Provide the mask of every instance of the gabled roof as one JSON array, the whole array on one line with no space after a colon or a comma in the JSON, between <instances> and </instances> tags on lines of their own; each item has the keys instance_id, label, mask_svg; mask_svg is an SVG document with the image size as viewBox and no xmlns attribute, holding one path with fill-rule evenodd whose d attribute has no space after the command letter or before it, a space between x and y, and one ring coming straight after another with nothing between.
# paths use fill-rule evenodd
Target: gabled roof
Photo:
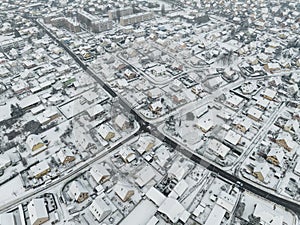
<instances>
[{"instance_id":1,"label":"gabled roof","mask_svg":"<svg viewBox=\"0 0 300 225\"><path fill-rule=\"evenodd\" d=\"M69 191L73 198L74 197L76 201L79 198L80 194L84 193L88 193L88 192L79 181L73 181L70 186L69 189Z\"/></svg>"},{"instance_id":2,"label":"gabled roof","mask_svg":"<svg viewBox=\"0 0 300 225\"><path fill-rule=\"evenodd\" d=\"M96 165L93 165L90 171L90 172L92 176L95 180L95 181L99 183L104 177L109 177L110 175L110 173L108 171L103 165L99 164L94 164Z\"/></svg>"},{"instance_id":3,"label":"gabled roof","mask_svg":"<svg viewBox=\"0 0 300 225\"><path fill-rule=\"evenodd\" d=\"M229 130L226 135L224 140L230 143L230 144L237 145L239 142L241 138L241 135L231 130Z\"/></svg>"},{"instance_id":4,"label":"gabled roof","mask_svg":"<svg viewBox=\"0 0 300 225\"><path fill-rule=\"evenodd\" d=\"M267 155L269 157L275 157L278 161L280 166L283 162L285 154L284 150L280 147L278 148L271 148L271 149Z\"/></svg>"},{"instance_id":5,"label":"gabled roof","mask_svg":"<svg viewBox=\"0 0 300 225\"><path fill-rule=\"evenodd\" d=\"M44 200L43 198L40 198L36 199L32 199L29 203L27 207L28 208L28 212L31 224L35 224L37 220L48 220L48 213L46 209Z\"/></svg>"},{"instance_id":6,"label":"gabled roof","mask_svg":"<svg viewBox=\"0 0 300 225\"><path fill-rule=\"evenodd\" d=\"M43 143L43 142L39 135L34 134L30 134L27 138L26 140L26 144L28 145L31 150L32 150L34 146L38 144Z\"/></svg>"}]
</instances>

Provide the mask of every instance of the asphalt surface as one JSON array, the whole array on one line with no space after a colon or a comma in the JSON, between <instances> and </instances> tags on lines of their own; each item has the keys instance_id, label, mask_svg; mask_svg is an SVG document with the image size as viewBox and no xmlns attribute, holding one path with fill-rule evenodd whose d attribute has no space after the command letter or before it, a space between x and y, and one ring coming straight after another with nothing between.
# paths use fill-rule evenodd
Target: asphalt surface
<instances>
[{"instance_id":1,"label":"asphalt surface","mask_svg":"<svg viewBox=\"0 0 300 225\"><path fill-rule=\"evenodd\" d=\"M124 101L119 97L119 102L125 110L135 116L135 118L139 123L141 127L139 132L148 132L168 144L173 148L181 152L182 154L196 163L206 168L212 172L216 173L216 176L223 178L235 184L239 183L237 186L243 190L249 191L263 198L264 198L295 212L296 214L300 215L300 205L272 194L244 181L233 175L211 164L204 159L198 156L183 148L175 142L167 137L159 131L156 126L152 125L147 122L137 113ZM72 52L67 46L62 43L50 32L41 24L38 21L37 23L41 28L45 29L46 33L71 55L78 64L92 77L102 86L104 90L108 92L112 97L118 97L114 90L113 90L98 77L94 72L89 69L87 65L82 62L77 55Z\"/></svg>"}]
</instances>

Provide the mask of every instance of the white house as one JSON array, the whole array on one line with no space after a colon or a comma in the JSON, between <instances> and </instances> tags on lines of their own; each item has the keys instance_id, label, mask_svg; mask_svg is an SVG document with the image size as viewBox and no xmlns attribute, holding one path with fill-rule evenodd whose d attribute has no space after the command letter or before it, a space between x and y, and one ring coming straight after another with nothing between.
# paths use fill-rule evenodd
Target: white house
<instances>
[{"instance_id":1,"label":"white house","mask_svg":"<svg viewBox=\"0 0 300 225\"><path fill-rule=\"evenodd\" d=\"M122 130L124 130L128 128L129 126L129 121L127 117L122 114L119 114L115 119L115 124Z\"/></svg>"},{"instance_id":2,"label":"white house","mask_svg":"<svg viewBox=\"0 0 300 225\"><path fill-rule=\"evenodd\" d=\"M64 148L60 150L57 154L58 159L59 159L62 164L66 164L75 160L75 156L74 155L71 151L71 150L67 148Z\"/></svg>"},{"instance_id":3,"label":"white house","mask_svg":"<svg viewBox=\"0 0 300 225\"><path fill-rule=\"evenodd\" d=\"M79 181L73 181L70 186L69 189L69 194L73 197L76 202L80 203L87 199L89 195L88 192Z\"/></svg>"},{"instance_id":4,"label":"white house","mask_svg":"<svg viewBox=\"0 0 300 225\"><path fill-rule=\"evenodd\" d=\"M45 145L43 141L42 140L39 135L33 134L31 134L27 137L26 142L26 143L30 149L30 150L34 151L39 150L45 147Z\"/></svg>"},{"instance_id":5,"label":"white house","mask_svg":"<svg viewBox=\"0 0 300 225\"><path fill-rule=\"evenodd\" d=\"M99 222L100 222L108 216L111 212L112 211L110 206L99 196L98 196L89 207L89 209L90 211L97 220Z\"/></svg>"},{"instance_id":6,"label":"white house","mask_svg":"<svg viewBox=\"0 0 300 225\"><path fill-rule=\"evenodd\" d=\"M229 153L231 149L222 143L215 139L211 139L208 145L208 149L210 150L216 155L223 159L225 158L228 153Z\"/></svg>"},{"instance_id":7,"label":"white house","mask_svg":"<svg viewBox=\"0 0 300 225\"><path fill-rule=\"evenodd\" d=\"M107 141L109 141L113 138L115 137L115 133L113 129L109 126L106 124L101 124L98 129L98 132L103 139Z\"/></svg>"},{"instance_id":8,"label":"white house","mask_svg":"<svg viewBox=\"0 0 300 225\"><path fill-rule=\"evenodd\" d=\"M133 161L136 157L135 153L134 152L131 148L127 147L127 149L125 146L124 148L121 148L120 152L119 150L119 154L124 161L124 162L129 163Z\"/></svg>"},{"instance_id":9,"label":"white house","mask_svg":"<svg viewBox=\"0 0 300 225\"><path fill-rule=\"evenodd\" d=\"M99 164L94 164L96 165L93 165L90 171L91 175L97 183L103 183L108 180L109 180L110 176L110 173L108 171L103 165Z\"/></svg>"},{"instance_id":10,"label":"white house","mask_svg":"<svg viewBox=\"0 0 300 225\"><path fill-rule=\"evenodd\" d=\"M44 160L45 161L42 161L35 165L30 168L31 171L34 177L38 179L39 178L45 175L49 172L51 171L51 169L48 163Z\"/></svg>"},{"instance_id":11,"label":"white house","mask_svg":"<svg viewBox=\"0 0 300 225\"><path fill-rule=\"evenodd\" d=\"M178 222L179 220L183 222L184 223L186 222L190 215L190 213L186 211L184 207L176 200L172 198L166 198L164 202L162 203L158 209L158 213L159 212L163 214L174 224Z\"/></svg>"},{"instance_id":12,"label":"white house","mask_svg":"<svg viewBox=\"0 0 300 225\"><path fill-rule=\"evenodd\" d=\"M233 145L237 145L239 143L241 139L241 135L233 131L234 130L229 130L226 135L224 140Z\"/></svg>"},{"instance_id":13,"label":"white house","mask_svg":"<svg viewBox=\"0 0 300 225\"><path fill-rule=\"evenodd\" d=\"M49 220L49 218L48 213L46 208L44 199L42 198L38 198L40 199L32 199L29 203L27 207L28 208L28 212L31 225L39 225L44 223Z\"/></svg>"},{"instance_id":14,"label":"white house","mask_svg":"<svg viewBox=\"0 0 300 225\"><path fill-rule=\"evenodd\" d=\"M129 187L129 184L125 184L120 182L119 180L118 183L114 186L114 190L117 196L124 202L125 202L129 199L130 199L133 194L134 196L134 191L133 189Z\"/></svg>"}]
</instances>

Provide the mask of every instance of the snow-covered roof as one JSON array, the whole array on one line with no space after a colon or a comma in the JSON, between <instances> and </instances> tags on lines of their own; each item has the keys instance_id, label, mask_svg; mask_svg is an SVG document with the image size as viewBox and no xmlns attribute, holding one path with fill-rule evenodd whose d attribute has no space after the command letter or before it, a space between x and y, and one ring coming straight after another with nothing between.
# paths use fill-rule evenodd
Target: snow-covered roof
<instances>
[{"instance_id":1,"label":"snow-covered roof","mask_svg":"<svg viewBox=\"0 0 300 225\"><path fill-rule=\"evenodd\" d=\"M48 216L47 210L45 206L45 202L43 198L38 198L40 199L32 199L29 203L27 207L28 208L28 212L31 224L32 225L41 224L41 223L46 221L49 219Z\"/></svg>"},{"instance_id":2,"label":"snow-covered roof","mask_svg":"<svg viewBox=\"0 0 300 225\"><path fill-rule=\"evenodd\" d=\"M0 214L0 225L15 225L16 223L15 224L14 214L12 213L2 213L4 214Z\"/></svg>"},{"instance_id":3,"label":"snow-covered roof","mask_svg":"<svg viewBox=\"0 0 300 225\"><path fill-rule=\"evenodd\" d=\"M260 204L256 204L253 214L255 217L259 217L263 223L271 225L282 225L283 223L283 215L278 214L277 210L276 212L275 212L272 207L269 207L261 203Z\"/></svg>"},{"instance_id":4,"label":"snow-covered roof","mask_svg":"<svg viewBox=\"0 0 300 225\"><path fill-rule=\"evenodd\" d=\"M177 200L170 198L166 198L164 202L162 203L158 209L158 211L162 213L168 217L172 223L177 223L183 214L185 215L186 210L185 209Z\"/></svg>"},{"instance_id":5,"label":"snow-covered roof","mask_svg":"<svg viewBox=\"0 0 300 225\"><path fill-rule=\"evenodd\" d=\"M237 133L232 130L229 130L226 135L224 140L234 145L237 145L239 142L241 138L241 135Z\"/></svg>"},{"instance_id":6,"label":"snow-covered roof","mask_svg":"<svg viewBox=\"0 0 300 225\"><path fill-rule=\"evenodd\" d=\"M211 118L209 118L203 117L199 119L196 125L198 127L204 132L206 132L213 128L213 127L215 124Z\"/></svg>"},{"instance_id":7,"label":"snow-covered roof","mask_svg":"<svg viewBox=\"0 0 300 225\"><path fill-rule=\"evenodd\" d=\"M299 160L294 168L294 170L295 174L296 174L300 175L300 162Z\"/></svg>"},{"instance_id":8,"label":"snow-covered roof","mask_svg":"<svg viewBox=\"0 0 300 225\"><path fill-rule=\"evenodd\" d=\"M256 102L256 103L258 106L262 106L263 108L267 108L270 102L268 99L261 97L259 97Z\"/></svg>"},{"instance_id":9,"label":"snow-covered roof","mask_svg":"<svg viewBox=\"0 0 300 225\"><path fill-rule=\"evenodd\" d=\"M30 169L33 175L34 176L38 176L46 171L50 170L51 169L47 162L48 161L42 161L37 164L31 167Z\"/></svg>"},{"instance_id":10,"label":"snow-covered roof","mask_svg":"<svg viewBox=\"0 0 300 225\"><path fill-rule=\"evenodd\" d=\"M141 137L136 144L136 150L141 154L142 154L147 151L149 151L154 147L154 143L155 141L153 139L149 140L150 139Z\"/></svg>"},{"instance_id":11,"label":"snow-covered roof","mask_svg":"<svg viewBox=\"0 0 300 225\"><path fill-rule=\"evenodd\" d=\"M255 118L256 119L260 119L263 114L264 113L253 106L247 111L247 113L248 115Z\"/></svg>"},{"instance_id":12,"label":"snow-covered roof","mask_svg":"<svg viewBox=\"0 0 300 225\"><path fill-rule=\"evenodd\" d=\"M241 118L237 117L233 122L233 124L238 125L239 125L245 128L245 129L247 132L250 128L252 124L252 122L250 118L246 117Z\"/></svg>"},{"instance_id":13,"label":"snow-covered roof","mask_svg":"<svg viewBox=\"0 0 300 225\"><path fill-rule=\"evenodd\" d=\"M266 163L268 162L263 162L265 163L257 163L254 168L253 172L256 173L261 173L261 174L265 179L270 171L270 168L268 164Z\"/></svg>"},{"instance_id":14,"label":"snow-covered roof","mask_svg":"<svg viewBox=\"0 0 300 225\"><path fill-rule=\"evenodd\" d=\"M236 197L235 197L231 195L226 192L222 191L219 195L216 203L217 204L221 206L225 209L227 210L227 212L231 213L233 211L236 200L237 200Z\"/></svg>"},{"instance_id":15,"label":"snow-covered roof","mask_svg":"<svg viewBox=\"0 0 300 225\"><path fill-rule=\"evenodd\" d=\"M158 217L153 216L147 223L146 225L155 225L160 221L156 218Z\"/></svg>"},{"instance_id":16,"label":"snow-covered roof","mask_svg":"<svg viewBox=\"0 0 300 225\"><path fill-rule=\"evenodd\" d=\"M88 192L79 181L73 181L70 186L69 188L69 192L72 196L73 198L74 196L75 200L79 200L78 199L82 193L88 193Z\"/></svg>"},{"instance_id":17,"label":"snow-covered roof","mask_svg":"<svg viewBox=\"0 0 300 225\"><path fill-rule=\"evenodd\" d=\"M92 203L89 207L89 209L90 211L99 222L101 221L111 213L111 208L99 195Z\"/></svg>"},{"instance_id":18,"label":"snow-covered roof","mask_svg":"<svg viewBox=\"0 0 300 225\"><path fill-rule=\"evenodd\" d=\"M42 104L36 107L31 109L31 111L34 115L39 113L45 110L44 104L43 106Z\"/></svg>"},{"instance_id":19,"label":"snow-covered roof","mask_svg":"<svg viewBox=\"0 0 300 225\"><path fill-rule=\"evenodd\" d=\"M128 163L129 163L135 159L136 157L136 156L133 150L129 147L123 147L119 152L119 154L124 161Z\"/></svg>"},{"instance_id":20,"label":"snow-covered roof","mask_svg":"<svg viewBox=\"0 0 300 225\"><path fill-rule=\"evenodd\" d=\"M208 145L208 148L214 152L214 153L222 158L225 158L228 153L229 153L230 149L230 148L223 144L219 141L215 139L211 139Z\"/></svg>"},{"instance_id":21,"label":"snow-covered roof","mask_svg":"<svg viewBox=\"0 0 300 225\"><path fill-rule=\"evenodd\" d=\"M33 147L39 144L43 144L43 142L39 135L34 134L30 134L27 138L26 141L26 143L32 151L35 148Z\"/></svg>"},{"instance_id":22,"label":"snow-covered roof","mask_svg":"<svg viewBox=\"0 0 300 225\"><path fill-rule=\"evenodd\" d=\"M215 204L206 221L204 225L220 225L222 220L225 215L226 211L226 209L225 209L219 205L217 204Z\"/></svg>"},{"instance_id":23,"label":"snow-covered roof","mask_svg":"<svg viewBox=\"0 0 300 225\"><path fill-rule=\"evenodd\" d=\"M94 117L99 114L105 111L104 110L104 109L102 105L98 104L97 104L93 106L86 110L86 111L90 117Z\"/></svg>"},{"instance_id":24,"label":"snow-covered roof","mask_svg":"<svg viewBox=\"0 0 300 225\"><path fill-rule=\"evenodd\" d=\"M122 114L119 114L115 119L115 123L120 129L124 129L129 122L128 118Z\"/></svg>"},{"instance_id":25,"label":"snow-covered roof","mask_svg":"<svg viewBox=\"0 0 300 225\"><path fill-rule=\"evenodd\" d=\"M159 88L155 87L157 88L154 88L148 91L147 95L152 98L156 98L160 97L163 93L163 91Z\"/></svg>"},{"instance_id":26,"label":"snow-covered roof","mask_svg":"<svg viewBox=\"0 0 300 225\"><path fill-rule=\"evenodd\" d=\"M263 96L269 97L269 98L273 99L276 95L277 92L275 90L268 88L266 88L263 93Z\"/></svg>"},{"instance_id":27,"label":"snow-covered roof","mask_svg":"<svg viewBox=\"0 0 300 225\"><path fill-rule=\"evenodd\" d=\"M174 163L168 171L168 175L173 177L177 179L178 181L182 179L186 173L187 172L185 168L180 164L176 164Z\"/></svg>"},{"instance_id":28,"label":"snow-covered roof","mask_svg":"<svg viewBox=\"0 0 300 225\"><path fill-rule=\"evenodd\" d=\"M152 180L155 176L156 175L152 167L147 165L136 174L137 178L135 179L135 183L136 183L141 187L145 186L148 182Z\"/></svg>"},{"instance_id":29,"label":"snow-covered roof","mask_svg":"<svg viewBox=\"0 0 300 225\"><path fill-rule=\"evenodd\" d=\"M38 103L41 101L39 97L35 95L31 95L27 97L26 97L19 101L19 103L18 103L21 108L23 108L23 109Z\"/></svg>"},{"instance_id":30,"label":"snow-covered roof","mask_svg":"<svg viewBox=\"0 0 300 225\"><path fill-rule=\"evenodd\" d=\"M115 134L113 129L109 126L106 124L101 124L98 129L99 130L97 130L99 134L100 134L103 139L106 139L107 137L110 133Z\"/></svg>"},{"instance_id":31,"label":"snow-covered roof","mask_svg":"<svg viewBox=\"0 0 300 225\"><path fill-rule=\"evenodd\" d=\"M128 197L129 197L134 194L134 190L131 188L129 184L121 183L119 180L118 183L114 186L114 190L117 195L119 196L122 201L126 201Z\"/></svg>"},{"instance_id":32,"label":"snow-covered roof","mask_svg":"<svg viewBox=\"0 0 300 225\"><path fill-rule=\"evenodd\" d=\"M229 104L234 106L235 107L239 106L242 102L243 100L243 98L236 95L232 95L227 99L227 103L229 103Z\"/></svg>"},{"instance_id":33,"label":"snow-covered roof","mask_svg":"<svg viewBox=\"0 0 300 225\"><path fill-rule=\"evenodd\" d=\"M74 160L74 155L70 149L68 148L64 148L62 149L57 153L57 157L58 157L61 163L64 163L67 158L73 158Z\"/></svg>"},{"instance_id":34,"label":"snow-covered roof","mask_svg":"<svg viewBox=\"0 0 300 225\"><path fill-rule=\"evenodd\" d=\"M297 144L293 139L291 135L292 134L290 134L287 132L281 132L276 139L278 141L283 140L285 142L286 146L289 150L294 150L296 148Z\"/></svg>"},{"instance_id":35,"label":"snow-covered roof","mask_svg":"<svg viewBox=\"0 0 300 225\"><path fill-rule=\"evenodd\" d=\"M5 154L0 154L0 169L5 168L11 164L11 160L9 156L7 155L9 154L3 153Z\"/></svg>"},{"instance_id":36,"label":"snow-covered roof","mask_svg":"<svg viewBox=\"0 0 300 225\"><path fill-rule=\"evenodd\" d=\"M90 172L92 176L98 184L99 183L103 181L103 180L108 178L109 176L110 178L110 173L108 171L103 165L99 164L94 164L96 165L93 165L90 171Z\"/></svg>"},{"instance_id":37,"label":"snow-covered roof","mask_svg":"<svg viewBox=\"0 0 300 225\"><path fill-rule=\"evenodd\" d=\"M183 178L182 180L181 180L178 182L170 193L169 196L170 197L174 196L176 200L176 198L182 196L185 191L187 190L189 185L188 184Z\"/></svg>"},{"instance_id":38,"label":"snow-covered roof","mask_svg":"<svg viewBox=\"0 0 300 225\"><path fill-rule=\"evenodd\" d=\"M146 196L158 206L160 206L164 201L166 197L158 190L154 187L152 187L147 191Z\"/></svg>"},{"instance_id":39,"label":"snow-covered roof","mask_svg":"<svg viewBox=\"0 0 300 225\"><path fill-rule=\"evenodd\" d=\"M271 149L267 155L269 157L274 157L278 160L279 164L279 165L283 165L282 164L284 160L285 153L283 149L280 147L278 148L271 148Z\"/></svg>"}]
</instances>

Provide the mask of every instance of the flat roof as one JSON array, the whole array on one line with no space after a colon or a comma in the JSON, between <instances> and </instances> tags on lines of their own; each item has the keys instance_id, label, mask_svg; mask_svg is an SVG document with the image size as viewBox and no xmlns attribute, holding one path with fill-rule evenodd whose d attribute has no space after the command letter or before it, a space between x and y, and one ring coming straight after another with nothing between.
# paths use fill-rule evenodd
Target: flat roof
<instances>
[{"instance_id":1,"label":"flat roof","mask_svg":"<svg viewBox=\"0 0 300 225\"><path fill-rule=\"evenodd\" d=\"M124 225L143 224L147 224L150 220L155 214L157 210L157 208L154 203L153 203L149 200L145 200L141 202L128 214L128 216L120 222L120 225Z\"/></svg>"},{"instance_id":2,"label":"flat roof","mask_svg":"<svg viewBox=\"0 0 300 225\"><path fill-rule=\"evenodd\" d=\"M226 209L225 209L220 206L216 204L215 205L208 217L204 225L220 225L223 219L226 212Z\"/></svg>"},{"instance_id":3,"label":"flat roof","mask_svg":"<svg viewBox=\"0 0 300 225\"><path fill-rule=\"evenodd\" d=\"M29 95L31 96L26 97L19 101L19 105L21 108L25 108L40 102L40 98L38 96L34 95Z\"/></svg>"},{"instance_id":4,"label":"flat roof","mask_svg":"<svg viewBox=\"0 0 300 225\"><path fill-rule=\"evenodd\" d=\"M146 194L147 197L151 200L158 206L160 206L164 201L166 197L158 190L154 187L151 187Z\"/></svg>"}]
</instances>

